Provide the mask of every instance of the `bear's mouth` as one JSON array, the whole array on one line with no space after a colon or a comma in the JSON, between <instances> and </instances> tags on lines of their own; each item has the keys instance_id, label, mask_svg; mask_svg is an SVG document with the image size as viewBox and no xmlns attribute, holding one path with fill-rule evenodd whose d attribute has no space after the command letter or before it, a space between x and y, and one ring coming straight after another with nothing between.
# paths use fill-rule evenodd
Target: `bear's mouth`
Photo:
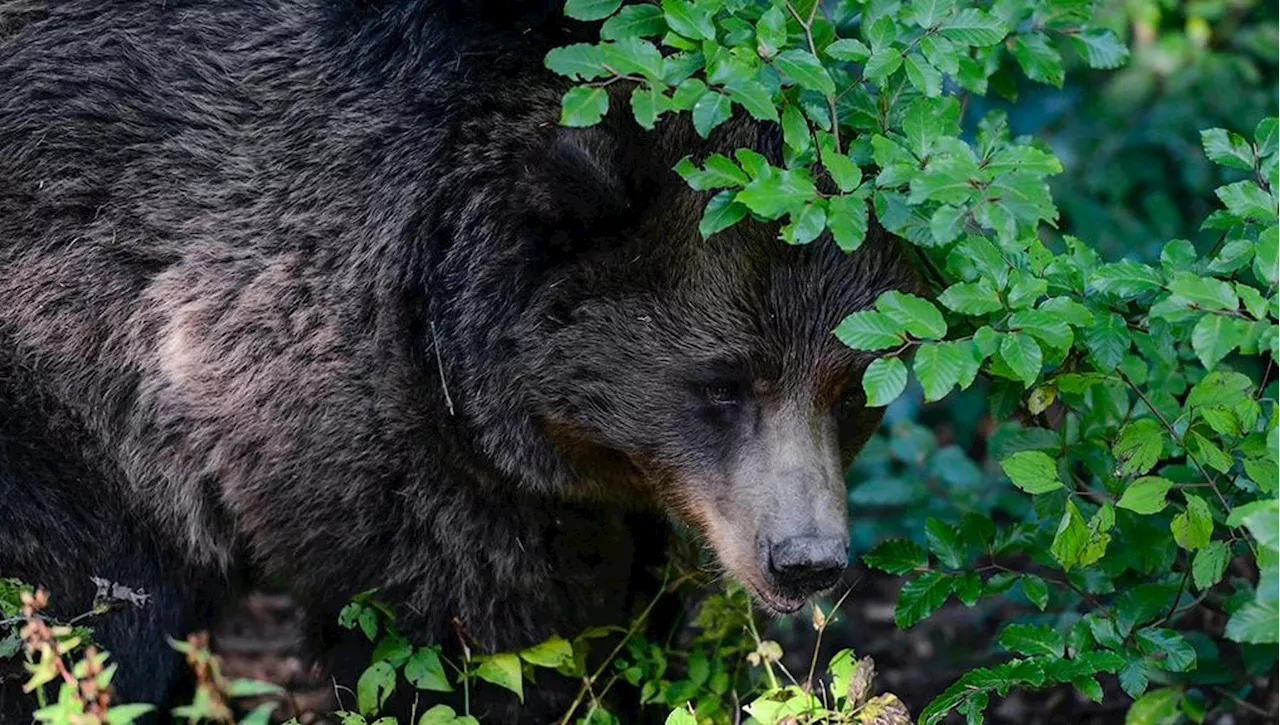
<instances>
[{"instance_id":1,"label":"bear's mouth","mask_svg":"<svg viewBox=\"0 0 1280 725\"><path fill-rule=\"evenodd\" d=\"M790 615L798 611L809 601L809 597L799 598L774 590L767 586L761 586L748 582L748 588L765 608L776 615Z\"/></svg>"}]
</instances>

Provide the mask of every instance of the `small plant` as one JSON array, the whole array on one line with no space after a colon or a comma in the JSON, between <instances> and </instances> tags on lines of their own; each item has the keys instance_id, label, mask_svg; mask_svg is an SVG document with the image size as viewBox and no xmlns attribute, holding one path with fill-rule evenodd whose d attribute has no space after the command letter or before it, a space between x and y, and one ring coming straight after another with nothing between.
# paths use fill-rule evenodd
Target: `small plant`
<instances>
[{"instance_id":1,"label":"small plant","mask_svg":"<svg viewBox=\"0 0 1280 725\"><path fill-rule=\"evenodd\" d=\"M19 625L1 640L0 658L22 656L29 676L22 689L36 699L35 721L63 725L127 725L156 710L154 705L145 703L115 703L111 684L118 665L109 662L109 654L88 643L92 631L76 623L89 617L107 614L120 606L146 606L147 595L105 580L95 580L98 590L93 609L64 624L50 620L44 614L50 598L45 590L33 590L15 579L0 579L0 626ZM279 702L273 700L261 703L238 720L231 704L232 699L269 696L277 698L284 693L277 685L246 679L227 679L222 673L220 660L210 652L208 633L193 633L184 641L170 641L171 646L183 653L196 678L197 689L191 704L173 709L172 716L191 723L208 722L248 725L266 725ZM49 698L50 688L56 687L56 697Z\"/></svg>"},{"instance_id":2,"label":"small plant","mask_svg":"<svg viewBox=\"0 0 1280 725\"><path fill-rule=\"evenodd\" d=\"M48 594L42 590L27 591L12 580L6 580L6 585L19 594L23 622L18 634L26 661L25 666L29 674L22 690L33 694L40 706L33 715L37 721L73 725L122 725L135 721L154 707L146 704L112 704L111 682L117 665L108 664L109 654L98 651L93 645L84 646L86 634L72 625L49 622L42 614L48 604ZM45 685L56 685L56 698L50 703Z\"/></svg>"}]
</instances>

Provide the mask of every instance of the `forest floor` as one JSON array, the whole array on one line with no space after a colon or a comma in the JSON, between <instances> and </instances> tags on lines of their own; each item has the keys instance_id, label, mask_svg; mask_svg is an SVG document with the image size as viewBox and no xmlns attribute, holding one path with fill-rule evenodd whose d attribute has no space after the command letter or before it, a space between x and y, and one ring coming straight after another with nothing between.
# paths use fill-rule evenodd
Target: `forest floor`
<instances>
[{"instance_id":1,"label":"forest floor","mask_svg":"<svg viewBox=\"0 0 1280 725\"><path fill-rule=\"evenodd\" d=\"M852 647L859 656L870 655L877 664L876 690L895 693L916 713L968 668L990 663L998 654L988 649L999 627L1017 613L999 601L970 609L954 603L907 631L898 630L893 624L893 606L899 579L865 571L841 609L841 620L828 629L820 654L824 659L840 648ZM297 714L304 725L325 722L320 714L355 701L353 692L335 685L321 668L309 665L302 650L301 613L287 597L257 592L247 598L214 630L214 646L224 660L224 671L232 677L253 677L274 682L288 689L291 698L277 711L284 716ZM993 725L1123 724L1129 701L1110 677L1102 704L1087 701L1066 686L1039 693L1016 693L993 701L986 720ZM775 622L772 635L796 661L788 663L791 671L806 671L815 633L807 618L797 617ZM1246 725L1250 722L1236 715L1209 720L1216 725ZM1275 682L1271 683L1268 703L1258 703L1273 709L1276 705Z\"/></svg>"}]
</instances>

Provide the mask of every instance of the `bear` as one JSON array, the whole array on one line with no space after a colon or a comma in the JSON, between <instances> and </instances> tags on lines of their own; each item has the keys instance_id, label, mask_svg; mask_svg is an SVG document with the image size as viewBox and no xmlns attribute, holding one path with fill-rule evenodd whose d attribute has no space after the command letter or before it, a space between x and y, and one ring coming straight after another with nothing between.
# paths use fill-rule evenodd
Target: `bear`
<instances>
[{"instance_id":1,"label":"bear","mask_svg":"<svg viewBox=\"0 0 1280 725\"><path fill-rule=\"evenodd\" d=\"M700 533L725 572L743 583L768 612L790 613L836 582L848 563L844 469L879 424L881 411L867 406L858 380L874 356L844 348L831 332L842 317L913 281L899 241L874 223L860 249L846 254L825 237L802 247L779 242L777 224L748 219L704 240L697 227L709 194L693 191L671 170L681 158L748 147L782 163L777 125L737 116L705 140L678 116L645 131L625 114L625 84L614 84L614 111L597 127L570 130L557 124L566 81L542 66L548 49L591 38L592 27L564 18L560 2L468 0L0 0L0 377L0 573L50 590L57 615L88 610L98 577L147 593L145 605L94 619L95 639L114 655L116 700L165 703L185 667L166 640L207 626L248 576L281 580L309 614L317 650L357 667L332 622L352 595L376 587L411 639L503 652L627 619L655 587L649 568L664 559L670 522ZM471 711L494 722L546 722L561 715L572 690L539 683L522 707L508 692L477 692ZM6 722L31 708L11 678L0 703Z\"/></svg>"}]
</instances>

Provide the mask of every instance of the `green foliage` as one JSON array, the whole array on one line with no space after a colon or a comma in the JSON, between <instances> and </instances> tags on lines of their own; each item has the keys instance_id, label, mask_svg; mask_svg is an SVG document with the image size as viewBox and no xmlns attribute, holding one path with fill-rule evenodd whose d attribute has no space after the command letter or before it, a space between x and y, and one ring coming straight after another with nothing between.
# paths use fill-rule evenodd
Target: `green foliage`
<instances>
[{"instance_id":1,"label":"green foliage","mask_svg":"<svg viewBox=\"0 0 1280 725\"><path fill-rule=\"evenodd\" d=\"M894 617L904 629L929 616L953 597L969 607L1017 587L1032 607L1059 614L1054 624L1009 624L996 639L1013 657L964 675L920 713L922 723L938 722L954 709L975 720L992 700L1011 691L1069 684L1093 700L1103 697L1098 676L1114 676L1136 701L1130 720L1157 722L1170 712L1191 712L1224 672L1219 647L1276 643L1276 399L1268 372L1276 356L1277 121L1265 118L1253 128L1206 129L1201 136L1204 157L1238 176L1216 189L1220 206L1204 225L1217 236L1206 253L1178 238L1165 244L1156 266L1139 257L1108 262L1087 241L1056 233L1060 217L1048 183L1065 168L1042 142L1013 135L1003 113L989 112L967 136L959 97L979 97L994 89L1011 96L1014 67L1030 82L1062 87L1072 64L1107 70L1124 65L1130 53L1086 3L910 0L902 3L725 2L665 3L642 24L618 25L592 51L600 55L661 46L662 66L644 74L600 63L570 95L620 80L661 98L662 113L692 112L695 129L704 136L739 110L753 118L779 121L785 150L780 167L750 151L683 161L676 169L694 189L716 190L701 229L708 236L746 217L781 221L781 240L790 244L834 243L849 252L861 245L871 211L885 228L910 242L938 301L893 292L841 322L833 334L851 348L880 354L861 380L870 405L887 405L907 389L908 371L930 402L983 383L995 415L1010 419L988 445L1017 494L996 493L964 517L944 506L917 531L929 545L887 540L865 556L866 564L906 578ZM955 450L936 448L925 430L909 426L885 443L871 442L859 469L928 467L970 488L990 478ZM1223 632L1199 638L1219 671L1206 670L1185 635L1170 626L1203 601L1219 602L1229 619ZM901 504L916 495L900 476L872 474L850 492L853 501ZM1229 563L1238 557L1260 568L1258 581L1222 581ZM1145 693L1152 680L1173 685Z\"/></svg>"}]
</instances>

